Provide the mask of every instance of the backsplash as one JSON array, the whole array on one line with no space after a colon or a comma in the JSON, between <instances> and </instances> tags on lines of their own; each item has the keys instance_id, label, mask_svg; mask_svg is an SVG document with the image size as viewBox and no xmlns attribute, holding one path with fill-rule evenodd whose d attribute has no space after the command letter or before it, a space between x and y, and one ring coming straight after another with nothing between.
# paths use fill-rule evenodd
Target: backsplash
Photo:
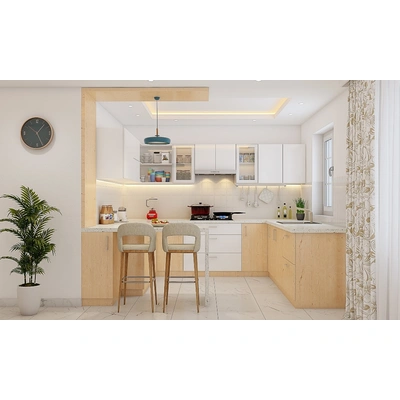
<instances>
[{"instance_id":1,"label":"backsplash","mask_svg":"<svg viewBox=\"0 0 400 400\"><path fill-rule=\"evenodd\" d=\"M127 216L134 219L145 218L149 208L146 207L146 198L155 197L159 200L149 201L149 205L157 211L159 219L189 219L191 214L190 205L200 203L212 205L211 211L244 211L245 215L233 215L234 220L257 218L275 218L278 205L282 208L284 202L293 209L293 218L295 218L294 198L301 196L301 185L285 186L267 186L274 195L270 203L266 204L257 197L266 186L236 186L234 182L235 177L230 175L206 176L198 175L194 184L190 185L117 185L101 182L97 182L97 203L99 211L102 204L111 204L115 210L120 206L125 206L127 210ZM259 207L253 207L255 189L256 187L256 197ZM251 206L246 207L247 199L249 199Z\"/></svg>"}]
</instances>

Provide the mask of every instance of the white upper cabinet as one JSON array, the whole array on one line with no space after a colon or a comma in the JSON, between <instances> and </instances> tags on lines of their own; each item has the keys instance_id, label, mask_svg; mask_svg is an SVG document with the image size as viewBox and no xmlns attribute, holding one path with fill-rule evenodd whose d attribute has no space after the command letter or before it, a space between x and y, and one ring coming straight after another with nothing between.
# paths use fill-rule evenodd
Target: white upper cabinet
<instances>
[{"instance_id":1,"label":"white upper cabinet","mask_svg":"<svg viewBox=\"0 0 400 400\"><path fill-rule=\"evenodd\" d=\"M258 145L237 145L237 164L236 179L236 183L245 184L251 184L258 183Z\"/></svg>"},{"instance_id":2,"label":"white upper cabinet","mask_svg":"<svg viewBox=\"0 0 400 400\"><path fill-rule=\"evenodd\" d=\"M305 144L283 144L283 184L305 184Z\"/></svg>"},{"instance_id":3,"label":"white upper cabinet","mask_svg":"<svg viewBox=\"0 0 400 400\"><path fill-rule=\"evenodd\" d=\"M139 182L140 178L140 143L138 139L130 132L124 128L124 178L135 182Z\"/></svg>"},{"instance_id":4,"label":"white upper cabinet","mask_svg":"<svg viewBox=\"0 0 400 400\"><path fill-rule=\"evenodd\" d=\"M236 170L236 148L235 144L195 144L195 174L235 174Z\"/></svg>"},{"instance_id":5,"label":"white upper cabinet","mask_svg":"<svg viewBox=\"0 0 400 400\"><path fill-rule=\"evenodd\" d=\"M268 184L279 184L283 183L283 175L282 152L283 144L258 144L258 158L259 162L258 167L259 167L258 182Z\"/></svg>"}]
</instances>

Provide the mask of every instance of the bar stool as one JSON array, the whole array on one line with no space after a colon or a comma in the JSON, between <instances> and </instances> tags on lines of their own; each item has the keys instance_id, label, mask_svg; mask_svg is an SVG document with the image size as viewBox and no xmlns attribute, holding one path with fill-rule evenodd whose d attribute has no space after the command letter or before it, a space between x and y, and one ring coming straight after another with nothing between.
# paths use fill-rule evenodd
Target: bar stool
<instances>
[{"instance_id":1,"label":"bar stool","mask_svg":"<svg viewBox=\"0 0 400 400\"><path fill-rule=\"evenodd\" d=\"M197 253L200 248L201 232L199 227L191 223L170 223L163 227L162 236L162 241L163 249L166 254L166 256L164 290L164 296L163 311L164 313L168 302L169 283L176 283L181 281L172 281L170 278L194 278L194 281L186 281L183 283L195 283L196 297L197 312L199 312L199 307L200 303L199 294L198 266ZM193 253L194 271L194 276L170 276L171 253ZM195 242L191 244L168 244L168 236L191 236L195 238Z\"/></svg>"},{"instance_id":2,"label":"bar stool","mask_svg":"<svg viewBox=\"0 0 400 400\"><path fill-rule=\"evenodd\" d=\"M126 284L131 283L150 283L151 307L153 313L154 311L154 298L157 305L156 275L155 272L155 261L154 254L156 247L156 231L152 225L145 223L126 223L119 226L117 231L118 249L122 253L120 271L118 307L118 313L120 310L120 301L122 293L122 286L124 289L124 304L126 304ZM128 275L127 271L128 265L128 254L148 253L149 267L149 275ZM149 237L149 243L132 244L124 243L124 238L130 236L145 236Z\"/></svg>"}]
</instances>

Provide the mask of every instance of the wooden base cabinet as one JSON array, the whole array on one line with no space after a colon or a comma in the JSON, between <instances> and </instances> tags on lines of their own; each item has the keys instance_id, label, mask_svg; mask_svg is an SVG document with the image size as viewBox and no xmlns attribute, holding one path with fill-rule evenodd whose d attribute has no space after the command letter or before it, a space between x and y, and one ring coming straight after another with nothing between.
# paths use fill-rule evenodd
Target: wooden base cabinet
<instances>
[{"instance_id":1,"label":"wooden base cabinet","mask_svg":"<svg viewBox=\"0 0 400 400\"><path fill-rule=\"evenodd\" d=\"M242 271L251 272L257 272L267 274L267 236L268 226L265 224L242 224Z\"/></svg>"},{"instance_id":2,"label":"wooden base cabinet","mask_svg":"<svg viewBox=\"0 0 400 400\"><path fill-rule=\"evenodd\" d=\"M81 294L83 306L98 305L114 305L118 299L119 287L121 255L118 249L117 238L117 233L93 232L82 232L82 253ZM130 254L128 260L128 275L143 275L148 274L148 259L147 254ZM143 295L146 291L149 285L146 283L136 283L127 285L127 296L136 296ZM131 243L143 243L143 238L132 238Z\"/></svg>"},{"instance_id":3,"label":"wooden base cabinet","mask_svg":"<svg viewBox=\"0 0 400 400\"><path fill-rule=\"evenodd\" d=\"M303 233L294 234L268 225L268 271L271 278L283 293L296 308L345 308L345 234L339 233L315 233L311 234Z\"/></svg>"}]
</instances>

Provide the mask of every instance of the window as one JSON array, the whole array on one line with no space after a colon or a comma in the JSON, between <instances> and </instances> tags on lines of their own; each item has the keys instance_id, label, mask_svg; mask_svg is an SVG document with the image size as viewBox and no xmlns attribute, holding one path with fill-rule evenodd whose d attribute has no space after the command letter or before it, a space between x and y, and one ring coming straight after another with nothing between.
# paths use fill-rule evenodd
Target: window
<instances>
[{"instance_id":1,"label":"window","mask_svg":"<svg viewBox=\"0 0 400 400\"><path fill-rule=\"evenodd\" d=\"M323 135L323 169L324 173L323 178L323 215L333 215L333 138L332 131L331 131Z\"/></svg>"}]
</instances>

